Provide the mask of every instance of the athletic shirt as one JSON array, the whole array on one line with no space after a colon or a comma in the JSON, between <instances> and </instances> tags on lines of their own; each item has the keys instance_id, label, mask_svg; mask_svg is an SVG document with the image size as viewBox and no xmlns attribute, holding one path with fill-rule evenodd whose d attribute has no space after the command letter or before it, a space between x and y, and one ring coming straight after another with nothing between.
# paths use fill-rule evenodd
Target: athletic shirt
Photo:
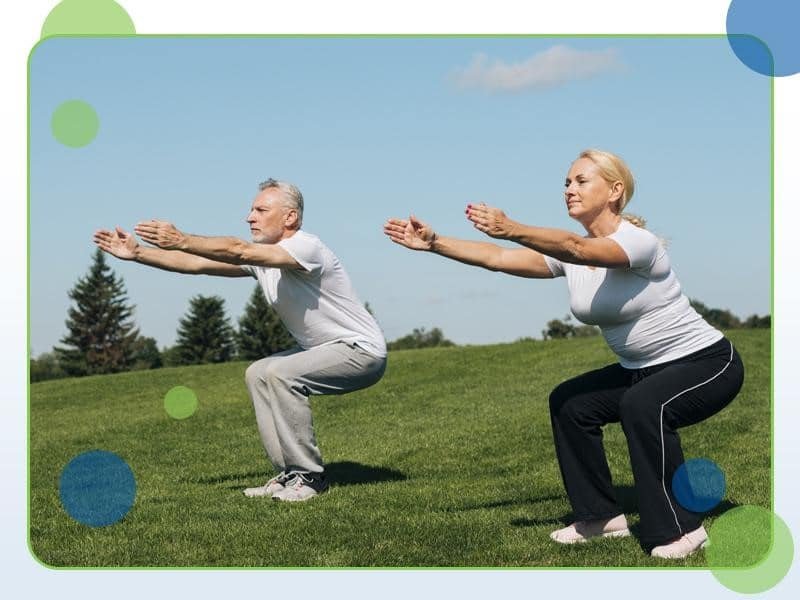
<instances>
[{"instance_id":1,"label":"athletic shirt","mask_svg":"<svg viewBox=\"0 0 800 600\"><path fill-rule=\"evenodd\" d=\"M306 271L297 269L242 265L243 269L257 279L267 300L301 348L308 349L341 341L357 344L369 353L379 357L386 357L386 345L384 337L376 321L357 297L348 275L337 257L317 236L298 230L291 236L278 242Z\"/></svg>"},{"instance_id":2,"label":"athletic shirt","mask_svg":"<svg viewBox=\"0 0 800 600\"><path fill-rule=\"evenodd\" d=\"M567 263L545 255L545 260L554 277L566 276L570 296L570 304L573 315L583 323L599 326L607 343L618 357L621 365L629 369L637 369L677 359L709 346L723 337L722 333L708 324L691 306L687 297L683 294L663 244L651 232L638 227L623 219L616 232L608 236L622 248L629 260L630 268L615 268L591 267Z\"/></svg>"}]
</instances>

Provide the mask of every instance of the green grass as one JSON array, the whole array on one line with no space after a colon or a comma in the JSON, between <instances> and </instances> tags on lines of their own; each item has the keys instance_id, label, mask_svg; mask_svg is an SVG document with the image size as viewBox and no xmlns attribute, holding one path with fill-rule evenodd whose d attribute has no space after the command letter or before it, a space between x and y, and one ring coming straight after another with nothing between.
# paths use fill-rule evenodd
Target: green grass
<instances>
[{"instance_id":1,"label":"green grass","mask_svg":"<svg viewBox=\"0 0 800 600\"><path fill-rule=\"evenodd\" d=\"M614 360L601 338L391 352L386 377L373 388L343 396L313 398L316 434L335 484L329 492L307 503L289 504L243 497L242 488L263 483L269 472L243 379L246 362L178 368L36 383L30 389L30 547L39 560L52 566L409 567L675 566L646 556L634 538L599 541L567 548L550 542L548 532L566 522L570 511L555 461L547 406L549 391L562 380ZM711 458L723 468L729 484L725 501L707 520L735 505L771 507L770 330L738 330L729 334L742 354L746 370L745 386L733 404L708 421L682 430L685 456ZM124 458L135 472L138 494L132 511L116 525L93 529L70 519L61 506L57 489L61 470L75 455L90 449L111 450ZM606 450L621 500L633 523L638 522L626 446L618 423L606 427ZM163 411L163 395L176 384L195 389L201 406L193 417L176 422ZM701 555L680 562L680 566L706 566Z\"/></svg>"}]
</instances>

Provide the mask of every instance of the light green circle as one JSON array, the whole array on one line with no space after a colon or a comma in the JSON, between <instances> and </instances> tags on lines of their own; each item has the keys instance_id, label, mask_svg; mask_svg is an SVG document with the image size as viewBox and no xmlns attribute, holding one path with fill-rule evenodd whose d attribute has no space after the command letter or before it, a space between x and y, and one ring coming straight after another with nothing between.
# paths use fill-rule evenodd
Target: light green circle
<instances>
[{"instance_id":1,"label":"light green circle","mask_svg":"<svg viewBox=\"0 0 800 600\"><path fill-rule=\"evenodd\" d=\"M760 593L770 589L780 582L788 572L793 560L793 542L790 530L782 519L764 508L753 506L741 506L727 512L717 518L709 529L709 542L705 556L712 573L722 585L738 593Z\"/></svg>"},{"instance_id":2,"label":"light green circle","mask_svg":"<svg viewBox=\"0 0 800 600\"><path fill-rule=\"evenodd\" d=\"M198 407L198 400L194 391L187 387L183 386L175 386L166 393L164 400L164 407L169 416L176 419L185 419L193 415Z\"/></svg>"},{"instance_id":3,"label":"light green circle","mask_svg":"<svg viewBox=\"0 0 800 600\"><path fill-rule=\"evenodd\" d=\"M135 27L128 13L118 4L112 0L63 0L49 13L43 25L41 34L42 38L55 35L95 35L118 34L135 34Z\"/></svg>"},{"instance_id":4,"label":"light green circle","mask_svg":"<svg viewBox=\"0 0 800 600\"><path fill-rule=\"evenodd\" d=\"M95 138L99 129L99 118L90 104L80 100L69 100L57 107L52 116L51 123L51 130L55 138L64 145L75 148L86 146Z\"/></svg>"}]
</instances>

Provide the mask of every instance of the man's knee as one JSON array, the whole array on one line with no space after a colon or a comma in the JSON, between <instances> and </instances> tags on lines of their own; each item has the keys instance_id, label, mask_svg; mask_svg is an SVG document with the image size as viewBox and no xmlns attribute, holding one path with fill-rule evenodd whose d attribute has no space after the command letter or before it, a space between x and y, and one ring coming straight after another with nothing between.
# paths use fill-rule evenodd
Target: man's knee
<instances>
[{"instance_id":1,"label":"man's knee","mask_svg":"<svg viewBox=\"0 0 800 600\"><path fill-rule=\"evenodd\" d=\"M245 372L245 381L248 387L270 380L274 381L282 376L281 370L279 367L279 361L273 358L268 357L257 361L249 365Z\"/></svg>"}]
</instances>

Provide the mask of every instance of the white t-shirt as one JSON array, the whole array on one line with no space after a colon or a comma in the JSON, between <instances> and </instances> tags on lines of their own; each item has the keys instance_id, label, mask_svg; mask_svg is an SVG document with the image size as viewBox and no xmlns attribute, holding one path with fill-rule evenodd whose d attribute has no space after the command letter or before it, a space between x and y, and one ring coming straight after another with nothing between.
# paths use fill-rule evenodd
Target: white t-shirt
<instances>
[{"instance_id":1,"label":"white t-shirt","mask_svg":"<svg viewBox=\"0 0 800 600\"><path fill-rule=\"evenodd\" d=\"M356 343L371 354L380 357L386 357L386 345L384 337L376 321L357 297L348 275L337 257L317 236L298 230L292 236L278 242L306 271L295 269L285 269L248 265L241 265L243 269L256 278L261 286L267 301L275 310L290 333L303 349L307 349L340 341Z\"/></svg>"},{"instance_id":2,"label":"white t-shirt","mask_svg":"<svg viewBox=\"0 0 800 600\"><path fill-rule=\"evenodd\" d=\"M655 235L623 219L616 232L607 237L618 243L628 257L630 268L613 268L591 267L567 263L545 255L545 261L555 277L566 276L570 295L571 310L574 316L583 323L599 326L609 346L617 355L622 366L633 370L677 359L709 346L723 337L722 333L708 324L691 306L688 299L682 292L663 245Z\"/></svg>"}]
</instances>

